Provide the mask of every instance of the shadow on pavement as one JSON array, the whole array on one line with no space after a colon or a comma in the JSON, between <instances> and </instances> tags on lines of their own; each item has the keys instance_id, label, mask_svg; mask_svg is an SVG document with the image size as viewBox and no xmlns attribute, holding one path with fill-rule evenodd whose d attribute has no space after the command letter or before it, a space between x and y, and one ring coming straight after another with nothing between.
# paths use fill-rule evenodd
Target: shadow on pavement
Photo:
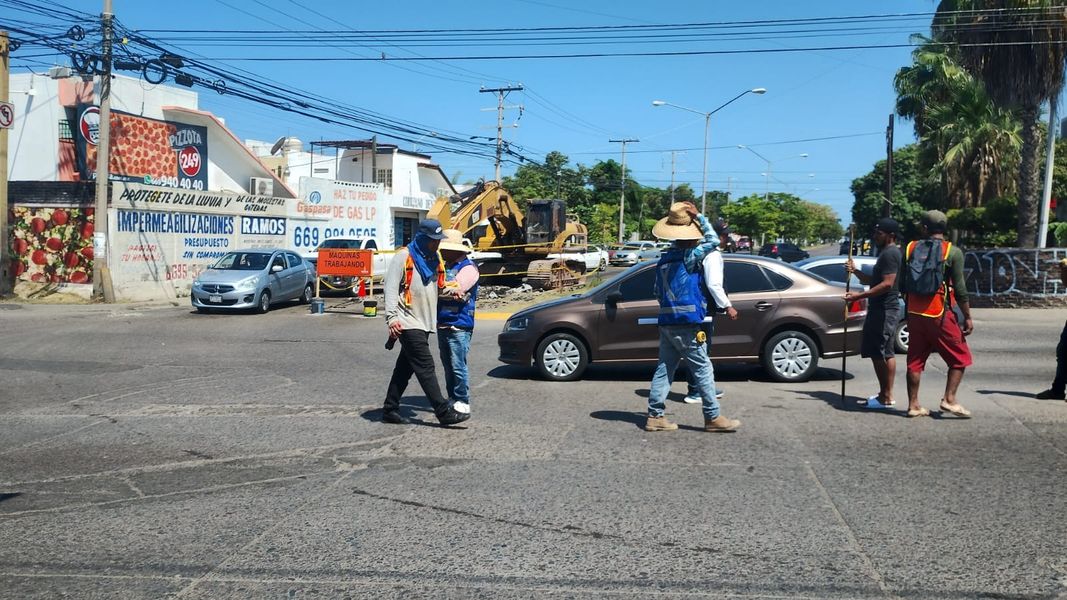
<instances>
[{"instance_id":1,"label":"shadow on pavement","mask_svg":"<svg viewBox=\"0 0 1067 600\"><path fill-rule=\"evenodd\" d=\"M403 416L411 420L411 424L416 425L439 427L432 411L427 407L417 406L413 406L409 404L401 404L398 412ZM382 423L383 408L377 408L366 411L360 416L369 421ZM424 415L426 420L421 419Z\"/></svg>"},{"instance_id":2,"label":"shadow on pavement","mask_svg":"<svg viewBox=\"0 0 1067 600\"><path fill-rule=\"evenodd\" d=\"M1032 399L1036 399L1036 393L1015 391L993 390L976 390L977 393L985 395L999 395L1017 397Z\"/></svg>"},{"instance_id":3,"label":"shadow on pavement","mask_svg":"<svg viewBox=\"0 0 1067 600\"><path fill-rule=\"evenodd\" d=\"M21 496L23 494L20 492L12 492L4 493L0 492L0 502L1 502Z\"/></svg>"},{"instance_id":4,"label":"shadow on pavement","mask_svg":"<svg viewBox=\"0 0 1067 600\"><path fill-rule=\"evenodd\" d=\"M591 364L579 380L585 381L617 381L650 382L654 373L655 365L647 363L639 364ZM772 383L780 383L769 378L759 366L745 363L716 363L714 367L716 382L741 382L748 381ZM526 367L515 365L501 365L490 370L487 374L491 378L520 380L542 380L535 367ZM832 368L818 368L810 381L841 381L841 370ZM683 369L678 369L673 382L684 382L685 374ZM846 380L855 378L851 373L846 373Z\"/></svg>"},{"instance_id":5,"label":"shadow on pavement","mask_svg":"<svg viewBox=\"0 0 1067 600\"><path fill-rule=\"evenodd\" d=\"M799 391L798 394L805 395L823 401L831 407L841 411L877 415L901 417L906 417L906 401L896 400L897 406L891 409L882 409L876 410L868 409L859 402L865 401L866 397L860 397L848 394L847 390L842 404L840 392L820 391ZM905 408L897 408L901 406Z\"/></svg>"}]
</instances>

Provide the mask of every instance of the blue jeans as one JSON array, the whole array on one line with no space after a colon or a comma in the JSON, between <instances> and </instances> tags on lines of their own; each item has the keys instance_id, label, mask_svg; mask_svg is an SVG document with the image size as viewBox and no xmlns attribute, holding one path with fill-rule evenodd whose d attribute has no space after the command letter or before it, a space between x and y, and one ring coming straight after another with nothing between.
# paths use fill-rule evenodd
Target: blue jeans
<instances>
[{"instance_id":1,"label":"blue jeans","mask_svg":"<svg viewBox=\"0 0 1067 600\"><path fill-rule=\"evenodd\" d=\"M697 384L697 380L691 370L686 369L687 392L687 396L692 397L698 396L699 392ZM710 355L709 349L712 342L712 338L714 331L714 321L700 325L706 335L705 350ZM712 363L711 368L711 376L712 382L714 385L714 368Z\"/></svg>"},{"instance_id":2,"label":"blue jeans","mask_svg":"<svg viewBox=\"0 0 1067 600\"><path fill-rule=\"evenodd\" d=\"M664 415L665 400L670 388L675 372L680 361L685 360L687 368L696 376L698 390L702 398L703 415L710 420L718 416L720 408L715 396L715 386L705 344L697 341L697 332L701 329L699 324L687 325L659 326L660 340L658 362L650 388L648 407L649 417L660 417Z\"/></svg>"},{"instance_id":3,"label":"blue jeans","mask_svg":"<svg viewBox=\"0 0 1067 600\"><path fill-rule=\"evenodd\" d=\"M453 401L461 401L469 404L469 379L467 363L467 357L473 331L450 329L437 329L438 343L442 362L444 369L447 396Z\"/></svg>"}]
</instances>

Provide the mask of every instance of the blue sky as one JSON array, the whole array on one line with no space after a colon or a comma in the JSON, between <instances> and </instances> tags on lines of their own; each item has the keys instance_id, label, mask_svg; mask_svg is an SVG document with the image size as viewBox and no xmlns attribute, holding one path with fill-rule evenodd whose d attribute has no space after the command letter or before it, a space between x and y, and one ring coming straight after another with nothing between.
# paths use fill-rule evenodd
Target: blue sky
<instances>
[{"instance_id":1,"label":"blue sky","mask_svg":"<svg viewBox=\"0 0 1067 600\"><path fill-rule=\"evenodd\" d=\"M746 89L766 87L766 95L746 95L711 117L707 187L739 194L788 191L831 206L847 225L852 199L848 185L885 155L884 131L895 100L891 82L896 69L910 62L910 48L894 48L702 55L434 62L350 61L251 62L226 60L225 67L245 69L301 91L421 125L426 132L446 130L470 136L495 136L495 97L478 89L521 83L527 90L510 94L506 104L524 106L507 112L505 137L523 154L537 160L553 149L584 165L619 156L619 147L608 138L638 138L641 142L628 145L627 165L638 182L665 188L671 178L671 150L677 150L675 179L700 191L704 120L701 115L650 104L656 99L708 112ZM306 6L291 0L185 0L179 3L113 0L115 15L127 27L140 30L188 29L343 30L480 29L631 25L751 21L932 12L936 4L929 0L904 0L889 2L701 1L501 0L491 3L410 0L396 4L324 0ZM740 39L563 46L512 45L506 33L494 47L415 47L367 38L362 47L320 43L316 48L206 46L186 39L167 42L207 58L403 56L522 55L552 53L750 50L906 44L911 33L928 33L929 17L919 15L873 25L862 31L828 22L802 37L755 34ZM239 137L271 140L288 134L305 140L367 138L361 131L296 116L198 87L202 108L223 117ZM447 174L466 180L493 176L492 160L435 152L428 135L419 148L432 154ZM100 13L101 0L69 0L59 4L93 14ZM897 121L896 147L912 141L911 123ZM771 161L771 179L766 178L767 164L738 145L748 145ZM179 34L158 32L145 35L172 39ZM515 164L506 164L503 173L514 172Z\"/></svg>"}]
</instances>

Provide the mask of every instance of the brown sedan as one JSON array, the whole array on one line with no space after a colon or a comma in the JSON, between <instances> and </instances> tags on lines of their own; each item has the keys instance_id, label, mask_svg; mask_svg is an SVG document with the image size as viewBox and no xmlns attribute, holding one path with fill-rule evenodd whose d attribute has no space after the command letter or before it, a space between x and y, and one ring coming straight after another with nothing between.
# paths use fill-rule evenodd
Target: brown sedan
<instances>
[{"instance_id":1,"label":"brown sedan","mask_svg":"<svg viewBox=\"0 0 1067 600\"><path fill-rule=\"evenodd\" d=\"M779 261L748 255L724 254L725 289L741 317L735 321L717 315L711 349L712 361L760 363L772 379L785 382L800 382L812 378L820 358L841 357L845 320L844 287ZM548 380L567 381L579 378L590 363L656 363L659 339L655 320L660 309L654 293L655 262L645 262L635 266L583 294L543 303L523 310L510 317L498 337L501 362L527 366L533 364ZM865 300L849 306L846 354L853 355L859 352L862 324L867 312Z\"/></svg>"}]
</instances>

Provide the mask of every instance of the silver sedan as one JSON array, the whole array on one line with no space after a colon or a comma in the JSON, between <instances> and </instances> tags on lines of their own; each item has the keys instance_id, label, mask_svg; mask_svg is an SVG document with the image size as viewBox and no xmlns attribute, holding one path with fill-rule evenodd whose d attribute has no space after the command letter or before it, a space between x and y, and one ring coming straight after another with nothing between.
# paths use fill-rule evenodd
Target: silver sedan
<instances>
[{"instance_id":1,"label":"silver sedan","mask_svg":"<svg viewBox=\"0 0 1067 600\"><path fill-rule=\"evenodd\" d=\"M191 291L191 302L198 312L207 312L212 309L254 309L261 313L267 312L273 303L296 299L305 304L311 301L315 274L311 264L293 252L281 249L251 249L229 252L195 279Z\"/></svg>"}]
</instances>

